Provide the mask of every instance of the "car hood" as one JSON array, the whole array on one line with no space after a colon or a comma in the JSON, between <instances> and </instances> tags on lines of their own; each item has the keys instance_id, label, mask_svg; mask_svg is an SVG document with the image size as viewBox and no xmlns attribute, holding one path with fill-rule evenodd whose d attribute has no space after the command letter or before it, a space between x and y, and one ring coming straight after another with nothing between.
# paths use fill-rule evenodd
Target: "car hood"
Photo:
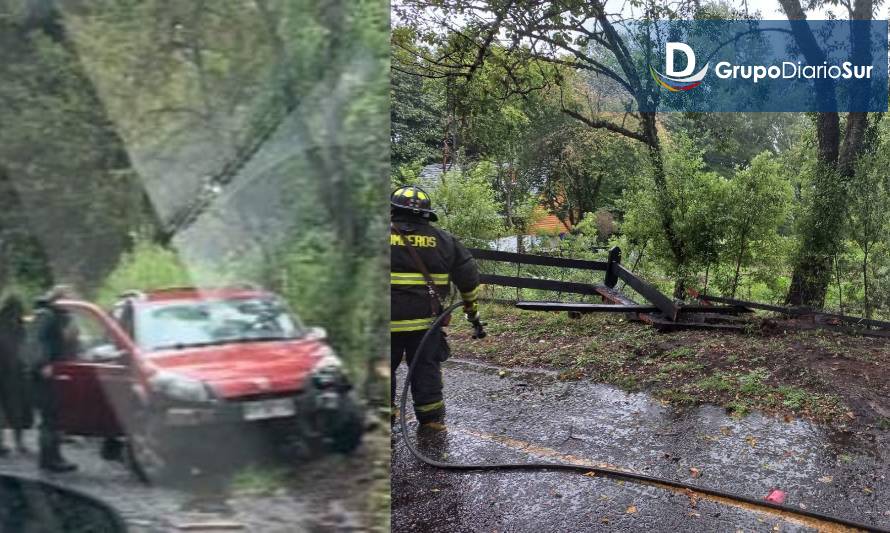
<instances>
[{"instance_id":1,"label":"car hood","mask_svg":"<svg viewBox=\"0 0 890 533\"><path fill-rule=\"evenodd\" d=\"M314 366L328 349L322 342L311 340L273 341L246 343L237 343L190 348L153 353L145 362L150 374L159 371L168 371L201 381L211 386L215 393L223 399L232 399L245 396L297 392L303 388Z\"/></svg>"}]
</instances>

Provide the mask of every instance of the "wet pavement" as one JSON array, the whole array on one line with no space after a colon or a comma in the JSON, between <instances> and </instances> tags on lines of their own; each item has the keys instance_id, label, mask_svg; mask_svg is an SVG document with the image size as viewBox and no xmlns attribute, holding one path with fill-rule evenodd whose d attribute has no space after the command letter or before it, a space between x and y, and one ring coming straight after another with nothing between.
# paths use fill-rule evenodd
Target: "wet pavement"
<instances>
[{"instance_id":1,"label":"wet pavement","mask_svg":"<svg viewBox=\"0 0 890 533\"><path fill-rule=\"evenodd\" d=\"M756 414L740 419L730 418L722 408L707 405L682 411L664 405L643 393L627 394L615 388L587 382L562 382L546 371L522 372L514 368L501 378L498 368L467 361L453 360L446 363L445 382L449 432L421 439L421 448L434 458L454 462L555 460L610 466L762 499L775 487L787 493L786 505L833 515L890 529L890 431L856 434L832 430L799 420L785 420ZM410 455L397 426L393 433L392 531L725 531L817 531L820 525L792 516L776 516L730 502L691 497L681 491L578 474L554 472L453 472L423 466ZM415 439L415 423L408 430Z\"/></svg>"},{"instance_id":2,"label":"wet pavement","mask_svg":"<svg viewBox=\"0 0 890 533\"><path fill-rule=\"evenodd\" d=\"M332 487L338 480L324 479L311 483L313 490L299 490L283 484L257 494L234 492L221 476L198 476L175 486L149 486L142 483L120 462L105 461L99 457L99 441L77 438L63 448L67 459L79 465L78 472L62 474L48 474L37 469L35 455L11 454L0 459L0 472L45 480L82 491L107 503L118 511L132 533L166 532L183 530L202 531L298 532L302 531L349 532L367 530L362 521L362 509L358 509L355 501L350 501L344 492ZM342 458L331 455L302 466L299 475L329 477L342 466ZM347 460L358 465L371 458L364 444ZM220 443L206 443L206 453L218 453ZM31 440L31 450L36 450L36 444Z\"/></svg>"}]
</instances>

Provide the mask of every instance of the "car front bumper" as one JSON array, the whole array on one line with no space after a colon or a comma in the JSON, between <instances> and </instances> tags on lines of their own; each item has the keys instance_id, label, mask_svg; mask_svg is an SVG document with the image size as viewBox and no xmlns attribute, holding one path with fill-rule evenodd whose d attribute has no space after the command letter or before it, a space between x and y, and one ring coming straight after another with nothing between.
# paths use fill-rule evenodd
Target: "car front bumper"
<instances>
[{"instance_id":1,"label":"car front bumper","mask_svg":"<svg viewBox=\"0 0 890 533\"><path fill-rule=\"evenodd\" d=\"M296 395L219 401L207 404L172 404L163 407L163 418L166 425L172 427L190 427L223 424L257 423L306 416L313 416L323 413L336 414L345 404L349 392L342 390L321 390L313 388Z\"/></svg>"}]
</instances>

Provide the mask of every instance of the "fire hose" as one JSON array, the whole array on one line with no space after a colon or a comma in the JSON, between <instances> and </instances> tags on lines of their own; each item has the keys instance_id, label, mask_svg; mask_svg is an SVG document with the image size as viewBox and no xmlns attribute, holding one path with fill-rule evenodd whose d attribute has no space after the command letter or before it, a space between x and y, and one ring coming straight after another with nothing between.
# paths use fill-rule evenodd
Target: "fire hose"
<instances>
[{"instance_id":1,"label":"fire hose","mask_svg":"<svg viewBox=\"0 0 890 533\"><path fill-rule=\"evenodd\" d=\"M458 302L445 309L433 322L422 338L408 366L399 406L399 421L404 441L413 456L427 465L442 469L465 471L534 470L570 471L588 474L592 473L613 479L626 480L647 484L666 486L686 490L705 495L741 502L755 507L799 516L856 529L884 533L890 533L890 530L806 509L801 509L716 489L704 487L669 479L604 467L557 462L493 463L454 463L439 461L424 455L408 437L406 415L406 407L411 375L426 346L437 332L442 328L445 321L462 303ZM473 338L483 338L485 334L482 323L477 320L473 323L474 331Z\"/></svg>"}]
</instances>

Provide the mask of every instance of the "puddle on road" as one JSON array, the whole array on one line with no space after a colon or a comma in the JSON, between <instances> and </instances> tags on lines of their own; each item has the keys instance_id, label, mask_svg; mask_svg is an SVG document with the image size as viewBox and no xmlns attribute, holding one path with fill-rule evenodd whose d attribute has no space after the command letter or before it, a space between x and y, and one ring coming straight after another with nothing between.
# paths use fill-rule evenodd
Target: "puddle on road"
<instances>
[{"instance_id":1,"label":"puddle on road","mask_svg":"<svg viewBox=\"0 0 890 533\"><path fill-rule=\"evenodd\" d=\"M688 497L693 508L700 501L709 501L722 505L782 520L803 527L812 528L821 532L832 533L854 532L859 530L812 518L728 498L706 494L697 491L675 487L668 484L653 482L633 481L637 483L642 483ZM457 428L456 431L467 434L476 438L496 443L516 451L532 456L536 459L541 458L554 462L594 467L633 473L633 472L615 465L604 463L598 463L586 458L560 452L556 450L500 435L494 435L478 431ZM591 472L584 474L578 474L592 477L601 477L599 473Z\"/></svg>"},{"instance_id":2,"label":"puddle on road","mask_svg":"<svg viewBox=\"0 0 890 533\"><path fill-rule=\"evenodd\" d=\"M556 372L542 369L510 369L504 379L496 376L500 368L494 365L458 359L445 364L451 368L495 374L497 387L489 387L487 383L477 383L477 393L484 394L490 400L515 403L522 402L548 410L547 418L560 418L570 439L596 438L592 433L607 434L611 440L638 439L642 429L663 441L676 437L707 442L722 442L737 441L748 447L781 451L782 456L806 457L815 454L836 453L840 455L858 454L880 460L890 444L890 431L879 437L873 433L855 433L842 429L832 429L799 419L783 420L756 412L741 418L729 416L724 408L712 405L684 408L671 407L645 393L629 393L609 385L580 381L568 382L555 380ZM745 447L728 450L712 450L716 459L731 460ZM527 419L530 413L526 406L518 406ZM804 470L808 465L799 465L796 471Z\"/></svg>"}]
</instances>

